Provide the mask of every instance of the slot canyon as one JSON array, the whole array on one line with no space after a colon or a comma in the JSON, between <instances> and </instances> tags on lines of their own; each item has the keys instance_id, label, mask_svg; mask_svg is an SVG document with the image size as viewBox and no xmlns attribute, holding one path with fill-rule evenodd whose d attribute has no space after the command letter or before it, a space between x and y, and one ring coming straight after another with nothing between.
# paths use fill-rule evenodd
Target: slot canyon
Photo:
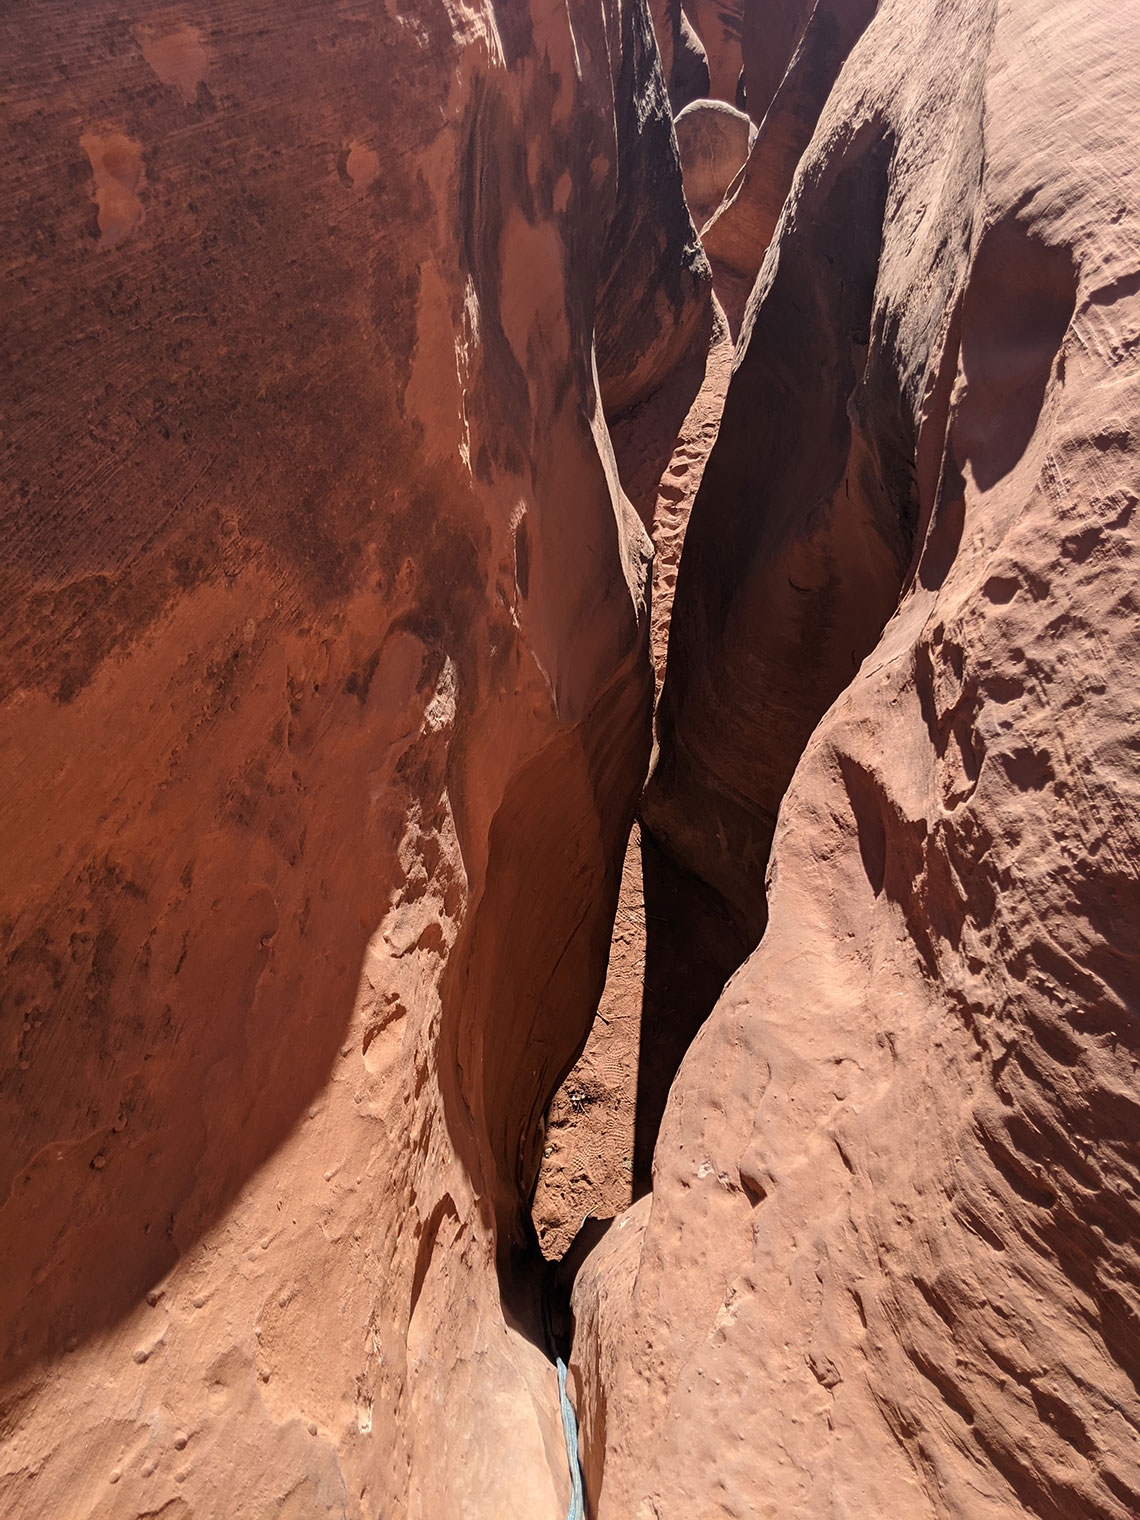
<instances>
[{"instance_id":1,"label":"slot canyon","mask_svg":"<svg viewBox=\"0 0 1140 1520\"><path fill-rule=\"evenodd\" d=\"M1140 128L1140 0L24 0L3 15L0 757L0 1517L36 1520L1140 1520Z\"/></svg>"}]
</instances>

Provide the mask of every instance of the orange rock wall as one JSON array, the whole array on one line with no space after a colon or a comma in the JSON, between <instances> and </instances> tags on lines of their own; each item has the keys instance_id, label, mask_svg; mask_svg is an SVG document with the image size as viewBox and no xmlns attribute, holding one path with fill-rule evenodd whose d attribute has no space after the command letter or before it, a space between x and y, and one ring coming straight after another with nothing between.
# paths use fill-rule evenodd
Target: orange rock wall
<instances>
[{"instance_id":1,"label":"orange rock wall","mask_svg":"<svg viewBox=\"0 0 1140 1520\"><path fill-rule=\"evenodd\" d=\"M1138 1065L1135 682L1140 289L1135 83L1140 74L1135 7L887 1L852 52L805 157L751 302L722 427L693 510L679 582L665 689L685 672L662 736L662 767L715 751L717 776L676 785L671 816L712 820L680 838L688 863L719 875L742 912L758 914L765 849L747 856L714 840L761 840L798 732L807 743L779 809L767 879L767 931L691 1047L672 1090L656 1153L653 1198L621 1218L583 1266L576 1285L575 1375L596 1516L878 1517L882 1520L1128 1520L1140 1512L1137 1160ZM826 240L828 210L844 182L880 187L875 219L853 210L845 237ZM820 360L811 384L795 343ZM894 597L878 561L897 565Z\"/></svg>"},{"instance_id":2,"label":"orange rock wall","mask_svg":"<svg viewBox=\"0 0 1140 1520\"><path fill-rule=\"evenodd\" d=\"M516 1326L536 1338L527 1203L543 1106L582 1045L600 988L625 836L649 751L648 541L618 484L598 390L594 329L624 322L643 391L709 318L707 274L685 209L645 13L639 5L426 7L215 3L194 17L91 1L14 13L3 38L10 145L3 164L5 608L0 739L5 776L0 1221L4 1515L555 1515L569 1490L552 1366ZM619 184L618 161L655 184L656 262L647 270Z\"/></svg>"}]
</instances>

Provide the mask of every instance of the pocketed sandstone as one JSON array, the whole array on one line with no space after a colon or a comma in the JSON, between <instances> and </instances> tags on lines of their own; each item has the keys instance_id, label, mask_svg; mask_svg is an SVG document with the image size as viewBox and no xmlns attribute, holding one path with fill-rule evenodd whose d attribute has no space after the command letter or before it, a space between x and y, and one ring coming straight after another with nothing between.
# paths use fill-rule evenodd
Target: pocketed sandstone
<instances>
[{"instance_id":1,"label":"pocketed sandstone","mask_svg":"<svg viewBox=\"0 0 1140 1520\"><path fill-rule=\"evenodd\" d=\"M694 1043L673 1087L656 1154L652 1207L583 1265L575 1295L583 1337L575 1362L596 1515L871 1515L911 1520L1125 1520L1140 1511L1137 1162L1136 795L1133 752L1138 389L1131 355L1140 330L1134 88L1140 65L1132 19L1078 5L884 4L846 63L759 276L720 433L690 523L671 636L657 797L647 818L765 934ZM826 228L846 205L848 235L831 242Z\"/></svg>"}]
</instances>

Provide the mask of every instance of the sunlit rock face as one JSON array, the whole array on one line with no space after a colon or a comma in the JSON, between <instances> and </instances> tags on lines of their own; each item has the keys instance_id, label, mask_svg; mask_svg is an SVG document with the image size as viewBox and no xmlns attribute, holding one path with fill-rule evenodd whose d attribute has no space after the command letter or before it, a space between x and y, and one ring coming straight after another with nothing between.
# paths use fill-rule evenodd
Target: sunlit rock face
<instances>
[{"instance_id":1,"label":"sunlit rock face","mask_svg":"<svg viewBox=\"0 0 1140 1520\"><path fill-rule=\"evenodd\" d=\"M673 1087L657 1148L653 1196L614 1226L578 1274L575 1369L594 1513L603 1519L759 1515L801 1520L865 1515L900 1520L1128 1520L1140 1512L1138 1065L1136 683L1140 287L1135 85L1140 69L1136 13L1071 3L885 0L848 57L802 163L751 300L719 436L693 510L678 585L647 824L763 937L694 1043Z\"/></svg>"},{"instance_id":2,"label":"sunlit rock face","mask_svg":"<svg viewBox=\"0 0 1140 1520\"><path fill-rule=\"evenodd\" d=\"M641 5L245 6L214 0L190 18L93 1L12 15L3 43L11 138L4 162L4 392L3 925L0 1236L5 1426L0 1507L9 1516L556 1515L569 1486L552 1368L535 1343L527 1209L542 1109L583 1042L601 981L623 844L648 756L647 541L617 482L602 407L632 405L708 327L708 275L686 209L648 17Z\"/></svg>"}]
</instances>

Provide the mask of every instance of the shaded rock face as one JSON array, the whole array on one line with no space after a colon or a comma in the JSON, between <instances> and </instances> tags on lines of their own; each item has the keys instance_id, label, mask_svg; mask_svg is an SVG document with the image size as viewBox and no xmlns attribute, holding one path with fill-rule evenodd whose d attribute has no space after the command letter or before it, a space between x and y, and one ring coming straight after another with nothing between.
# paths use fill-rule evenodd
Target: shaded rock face
<instances>
[{"instance_id":1,"label":"shaded rock face","mask_svg":"<svg viewBox=\"0 0 1140 1520\"><path fill-rule=\"evenodd\" d=\"M742 48L748 112L759 128L743 173L723 207L704 230L704 245L711 258L753 281L773 234L797 168L844 61L876 9L877 0L817 0L808 6L797 0L780 0L774 4L746 8Z\"/></svg>"},{"instance_id":2,"label":"shaded rock face","mask_svg":"<svg viewBox=\"0 0 1140 1520\"><path fill-rule=\"evenodd\" d=\"M537 1345L528 1208L543 1108L583 1042L602 979L622 851L649 749L648 540L619 487L602 412L650 389L709 319L707 272L685 209L660 78L641 6L243 10L222 1L190 24L91 2L58 24L43 10L14 16L6 38L13 149L5 158L5 621L0 741L5 767L0 1229L5 1514L326 1515L557 1514L569 1490L552 1368ZM642 222L652 195L653 257Z\"/></svg>"},{"instance_id":3,"label":"shaded rock face","mask_svg":"<svg viewBox=\"0 0 1140 1520\"><path fill-rule=\"evenodd\" d=\"M670 654L658 720L660 755L643 809L646 822L675 857L717 889L739 913L747 939L754 945L766 922L764 871L779 805L802 749L821 714L851 679L894 607L913 549L917 515L909 474L915 434L897 420L881 444L859 425L858 399L869 396L868 351L893 143L885 131L824 167L788 216L796 218L752 298L721 426L688 531L671 627Z\"/></svg>"},{"instance_id":4,"label":"shaded rock face","mask_svg":"<svg viewBox=\"0 0 1140 1520\"><path fill-rule=\"evenodd\" d=\"M693 100L707 96L709 92L709 67L703 46L681 6L681 0L649 0L649 9L662 67L662 72L673 111L678 112Z\"/></svg>"},{"instance_id":5,"label":"shaded rock face","mask_svg":"<svg viewBox=\"0 0 1140 1520\"><path fill-rule=\"evenodd\" d=\"M709 344L713 324L708 263L689 217L677 216L678 180L676 149L652 22L643 4L621 6L621 52L613 88L617 121L617 179L622 191L614 209L603 254L603 281L598 295L597 362L605 414L612 419L646 398L669 372L690 358L701 362ZM661 203L672 208L672 215L660 216Z\"/></svg>"},{"instance_id":6,"label":"shaded rock face","mask_svg":"<svg viewBox=\"0 0 1140 1520\"><path fill-rule=\"evenodd\" d=\"M1137 809L1134 727L1137 379L1131 357L1140 335L1134 84L1140 70L1135 16L1076 5L886 2L851 54L817 129L755 290L718 440L695 505L677 590L652 822L759 927L764 915L760 876L777 803L765 936L693 1044L672 1090L655 1159L654 1193L601 1242L578 1274L575 1368L594 1513L600 1516L878 1516L912 1520L1126 1520L1140 1512L1137 1161ZM827 231L845 206L849 240Z\"/></svg>"},{"instance_id":7,"label":"shaded rock face","mask_svg":"<svg viewBox=\"0 0 1140 1520\"><path fill-rule=\"evenodd\" d=\"M765 0L744 6L741 17L740 38L742 65L745 74L746 104L749 115L758 126L763 122L800 43L809 20L815 13L828 14L828 0L814 0ZM854 9L849 0L844 10L829 7L837 15Z\"/></svg>"},{"instance_id":8,"label":"shaded rock face","mask_svg":"<svg viewBox=\"0 0 1140 1520\"><path fill-rule=\"evenodd\" d=\"M708 64L710 97L733 104L737 103L742 67L742 23L747 0L686 0L685 12L704 49Z\"/></svg>"}]
</instances>

